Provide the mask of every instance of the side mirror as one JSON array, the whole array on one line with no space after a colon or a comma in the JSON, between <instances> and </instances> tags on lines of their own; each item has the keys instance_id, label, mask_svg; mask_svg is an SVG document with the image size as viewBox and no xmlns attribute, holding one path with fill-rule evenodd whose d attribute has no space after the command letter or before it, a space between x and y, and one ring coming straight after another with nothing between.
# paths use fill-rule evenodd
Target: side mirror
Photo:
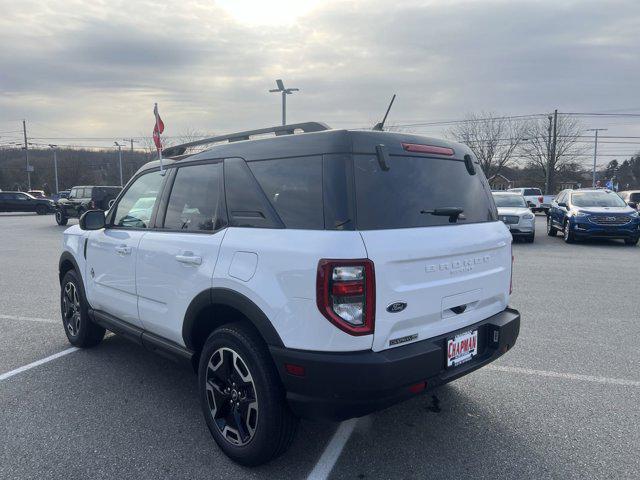
<instances>
[{"instance_id":1,"label":"side mirror","mask_svg":"<svg viewBox=\"0 0 640 480\"><path fill-rule=\"evenodd\" d=\"M627 202L628 206L634 209L638 209L638 204L636 202L630 201L631 202Z\"/></svg>"},{"instance_id":2,"label":"side mirror","mask_svg":"<svg viewBox=\"0 0 640 480\"><path fill-rule=\"evenodd\" d=\"M567 204L564 202L560 202L559 201L558 206L564 208L568 208Z\"/></svg>"},{"instance_id":3,"label":"side mirror","mask_svg":"<svg viewBox=\"0 0 640 480\"><path fill-rule=\"evenodd\" d=\"M82 215L79 220L79 225L82 230L98 230L104 228L106 223L105 212L101 210L89 210Z\"/></svg>"}]
</instances>

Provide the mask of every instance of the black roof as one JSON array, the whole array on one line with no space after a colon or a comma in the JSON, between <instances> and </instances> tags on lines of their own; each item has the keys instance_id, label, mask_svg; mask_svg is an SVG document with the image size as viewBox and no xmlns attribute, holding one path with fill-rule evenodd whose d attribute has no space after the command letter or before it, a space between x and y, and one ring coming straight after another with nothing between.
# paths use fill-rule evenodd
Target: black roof
<instances>
[{"instance_id":1,"label":"black roof","mask_svg":"<svg viewBox=\"0 0 640 480\"><path fill-rule=\"evenodd\" d=\"M268 159L317 155L332 153L362 153L373 154L377 145L385 145L390 155L405 155L410 154L402 148L402 143L414 143L453 148L455 152L454 158L462 159L466 153L475 158L468 147L459 143L412 134L363 130L348 130L340 129L306 133L274 136L217 144L204 151L177 159L163 159L164 166L170 166L176 163L184 164L201 160L240 157L247 161L264 160ZM159 159L145 164L140 170L154 168L160 165Z\"/></svg>"}]
</instances>

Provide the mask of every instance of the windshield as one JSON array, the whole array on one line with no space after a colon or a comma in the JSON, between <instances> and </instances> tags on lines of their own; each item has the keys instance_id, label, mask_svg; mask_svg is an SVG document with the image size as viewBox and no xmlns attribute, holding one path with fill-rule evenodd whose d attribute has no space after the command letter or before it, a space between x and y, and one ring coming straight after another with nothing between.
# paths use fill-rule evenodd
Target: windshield
<instances>
[{"instance_id":1,"label":"windshield","mask_svg":"<svg viewBox=\"0 0 640 480\"><path fill-rule=\"evenodd\" d=\"M527 196L538 196L542 195L542 193L540 189L536 188L528 188L524 190L524 195Z\"/></svg>"},{"instance_id":2,"label":"windshield","mask_svg":"<svg viewBox=\"0 0 640 480\"><path fill-rule=\"evenodd\" d=\"M489 187L481 170L477 167L475 176L469 174L463 161L419 156L401 156L391 155L388 162L388 170L382 171L376 155L355 154L354 159L357 227L363 230L405 228L450 225L450 216L445 213L449 209L461 209L462 211L455 224L463 224L496 221L496 211L490 198Z\"/></svg>"},{"instance_id":3,"label":"windshield","mask_svg":"<svg viewBox=\"0 0 640 480\"><path fill-rule=\"evenodd\" d=\"M591 191L589 192L585 192L573 193L571 197L571 202L574 206L581 207L623 207L627 205L615 192L595 191Z\"/></svg>"},{"instance_id":4,"label":"windshield","mask_svg":"<svg viewBox=\"0 0 640 480\"><path fill-rule=\"evenodd\" d=\"M527 206L524 198L520 195L504 195L498 194L493 196L494 200L497 207L522 207L526 208Z\"/></svg>"}]
</instances>

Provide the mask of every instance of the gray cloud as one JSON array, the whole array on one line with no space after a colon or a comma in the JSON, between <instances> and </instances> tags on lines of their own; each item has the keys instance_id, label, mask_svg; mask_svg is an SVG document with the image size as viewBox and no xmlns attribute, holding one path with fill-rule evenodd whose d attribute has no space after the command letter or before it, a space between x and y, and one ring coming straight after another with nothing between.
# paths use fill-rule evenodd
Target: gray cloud
<instances>
[{"instance_id":1,"label":"gray cloud","mask_svg":"<svg viewBox=\"0 0 640 480\"><path fill-rule=\"evenodd\" d=\"M290 98L290 121L318 119L340 127L370 125L381 115L392 92L400 94L390 120L397 123L461 117L468 111L482 110L509 113L538 113L554 109L593 111L635 107L640 66L639 5L635 0L606 2L548 1L472 1L430 2L417 0L338 2L326 2L288 26L243 25L208 1L175 2L160 6L155 2L50 2L46 5L0 0L0 43L0 131L16 119L26 117L45 125L55 121L56 129L82 136L136 135L148 130L152 102L159 101L170 132L194 129L219 132L278 123L280 98L266 91L279 76L303 90Z\"/></svg>"}]
</instances>

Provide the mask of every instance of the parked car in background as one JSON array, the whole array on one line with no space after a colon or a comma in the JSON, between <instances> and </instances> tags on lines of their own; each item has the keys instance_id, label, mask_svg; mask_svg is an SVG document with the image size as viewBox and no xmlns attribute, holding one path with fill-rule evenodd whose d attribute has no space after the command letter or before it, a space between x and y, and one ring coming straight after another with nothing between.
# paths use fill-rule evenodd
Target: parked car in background
<instances>
[{"instance_id":1,"label":"parked car in background","mask_svg":"<svg viewBox=\"0 0 640 480\"><path fill-rule=\"evenodd\" d=\"M626 204L615 192L604 189L569 189L560 192L553 202L547 220L547 232L549 236L555 236L558 231L562 231L565 242L571 243L578 239L593 238L602 238L623 239L627 245L636 245L640 237L640 213Z\"/></svg>"},{"instance_id":2,"label":"parked car in background","mask_svg":"<svg viewBox=\"0 0 640 480\"><path fill-rule=\"evenodd\" d=\"M36 198L25 192L13 191L2 191L0 194L0 212L34 212L41 215L55 212L55 203L51 200L44 198Z\"/></svg>"},{"instance_id":3,"label":"parked car in background","mask_svg":"<svg viewBox=\"0 0 640 480\"><path fill-rule=\"evenodd\" d=\"M27 193L35 198L47 198L46 194L45 194L44 190L31 190L26 192Z\"/></svg>"},{"instance_id":4,"label":"parked car in background","mask_svg":"<svg viewBox=\"0 0 640 480\"><path fill-rule=\"evenodd\" d=\"M76 186L71 189L68 198L61 198L56 204L57 208L55 217L58 225L66 225L69 218L79 218L85 211L95 209L107 210L109 207L109 201L115 199L123 188L116 186Z\"/></svg>"},{"instance_id":5,"label":"parked car in background","mask_svg":"<svg viewBox=\"0 0 640 480\"><path fill-rule=\"evenodd\" d=\"M539 188L531 187L523 187L521 188L513 188L506 190L509 192L517 193L523 196L530 207L532 212L541 212L548 213L551 203L553 199L553 195L543 195L541 190Z\"/></svg>"},{"instance_id":6,"label":"parked car in background","mask_svg":"<svg viewBox=\"0 0 640 480\"><path fill-rule=\"evenodd\" d=\"M51 198L55 201L57 202L59 200L63 198L68 198L70 193L70 190L64 190L60 191L56 194L52 194Z\"/></svg>"},{"instance_id":7,"label":"parked car in background","mask_svg":"<svg viewBox=\"0 0 640 480\"><path fill-rule=\"evenodd\" d=\"M498 212L498 217L509 229L514 238L521 238L530 243L534 242L535 236L535 216L532 212L523 196L517 193L505 192L494 192L492 193Z\"/></svg>"},{"instance_id":8,"label":"parked car in background","mask_svg":"<svg viewBox=\"0 0 640 480\"><path fill-rule=\"evenodd\" d=\"M514 346L519 332L520 314L509 307L512 260L511 237L498 218L487 180L471 150L463 145L405 133L332 130L316 121L204 139L197 144L217 143L211 149L185 156L186 145L166 148L164 164L164 175L157 160L140 168L109 211L87 211L76 224L65 231L59 270L62 321L70 343L81 348L99 345L107 329L124 335L150 349L190 361L198 371L197 389L206 424L222 451L243 465L259 465L283 453L292 442L299 417L342 420L369 414L461 377L497 359Z\"/></svg>"},{"instance_id":9,"label":"parked car in background","mask_svg":"<svg viewBox=\"0 0 640 480\"><path fill-rule=\"evenodd\" d=\"M629 190L627 191L618 192L618 194L628 205L637 210L640 210L640 190Z\"/></svg>"}]
</instances>

